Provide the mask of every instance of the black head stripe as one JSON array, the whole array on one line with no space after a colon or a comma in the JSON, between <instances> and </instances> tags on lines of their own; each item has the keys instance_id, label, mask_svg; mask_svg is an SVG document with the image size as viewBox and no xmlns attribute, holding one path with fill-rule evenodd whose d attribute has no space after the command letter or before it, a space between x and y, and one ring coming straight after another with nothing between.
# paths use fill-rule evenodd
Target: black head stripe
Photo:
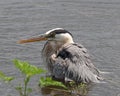
<instances>
[{"instance_id":1,"label":"black head stripe","mask_svg":"<svg viewBox=\"0 0 120 96\"><path fill-rule=\"evenodd\" d=\"M67 33L71 35L73 38L73 36L69 31L62 29L58 29L60 30L54 30L53 32L56 34Z\"/></svg>"}]
</instances>

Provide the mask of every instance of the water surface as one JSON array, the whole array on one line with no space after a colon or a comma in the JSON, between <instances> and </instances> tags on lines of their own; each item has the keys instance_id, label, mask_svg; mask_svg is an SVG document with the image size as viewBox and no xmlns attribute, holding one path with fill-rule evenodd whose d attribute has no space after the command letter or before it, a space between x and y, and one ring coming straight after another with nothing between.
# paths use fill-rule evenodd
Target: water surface
<instances>
[{"instance_id":1,"label":"water surface","mask_svg":"<svg viewBox=\"0 0 120 96\"><path fill-rule=\"evenodd\" d=\"M102 84L97 84L92 87L88 92L88 96L119 96L120 92L120 49L119 51L120 45L120 0L0 0L0 70L4 72L8 75L15 76L17 79L11 84L16 86L23 78L19 73L14 67L11 61L12 59L17 58L21 60L25 60L36 66L40 67L44 67L41 60L41 50L45 42L20 45L15 42L20 39L27 38L33 36L38 35L47 31L53 28L60 27L64 28L68 30L73 34L75 42L82 43L89 51L94 64L102 71L110 72L111 74L105 75L106 79L110 81ZM19 94L12 87L0 82L0 96L18 96ZM38 87L37 87L39 76L35 76L30 84L34 90L31 96L44 96Z\"/></svg>"}]
</instances>

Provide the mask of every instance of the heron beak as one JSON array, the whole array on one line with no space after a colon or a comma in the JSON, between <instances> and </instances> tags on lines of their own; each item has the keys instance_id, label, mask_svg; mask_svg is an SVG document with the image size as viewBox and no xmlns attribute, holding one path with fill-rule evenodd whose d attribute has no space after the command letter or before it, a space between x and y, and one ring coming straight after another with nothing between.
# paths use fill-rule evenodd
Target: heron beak
<instances>
[{"instance_id":1,"label":"heron beak","mask_svg":"<svg viewBox=\"0 0 120 96\"><path fill-rule=\"evenodd\" d=\"M21 44L26 43L35 42L39 41L43 41L47 40L47 37L44 35L42 35L40 36L27 39L19 40L17 43Z\"/></svg>"}]
</instances>

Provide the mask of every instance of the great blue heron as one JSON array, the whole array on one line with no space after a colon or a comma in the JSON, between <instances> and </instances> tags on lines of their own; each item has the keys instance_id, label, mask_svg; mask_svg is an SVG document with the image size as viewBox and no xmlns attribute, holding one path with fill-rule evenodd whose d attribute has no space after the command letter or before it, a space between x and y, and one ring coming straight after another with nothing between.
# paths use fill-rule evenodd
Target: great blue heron
<instances>
[{"instance_id":1,"label":"great blue heron","mask_svg":"<svg viewBox=\"0 0 120 96\"><path fill-rule=\"evenodd\" d=\"M46 44L45 44L43 49L42 51L42 55L44 60L47 65L47 67L52 76L53 76L58 79L65 80L72 80L76 82L82 82L86 83L93 82L100 82L101 76L99 75L99 71L93 64L90 59L90 57L88 53L86 48L82 45L80 44L74 43L72 34L66 30L62 28L56 28L51 30L50 30L44 34L37 37L32 38L23 40L20 40L19 43L25 43L39 41L47 40Z\"/></svg>"}]
</instances>

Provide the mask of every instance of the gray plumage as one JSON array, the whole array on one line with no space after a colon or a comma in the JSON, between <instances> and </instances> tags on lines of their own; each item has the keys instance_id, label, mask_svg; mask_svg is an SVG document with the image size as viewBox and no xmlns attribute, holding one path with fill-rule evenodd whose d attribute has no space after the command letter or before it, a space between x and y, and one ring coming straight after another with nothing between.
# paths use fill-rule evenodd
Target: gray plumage
<instances>
[{"instance_id":1,"label":"gray plumage","mask_svg":"<svg viewBox=\"0 0 120 96\"><path fill-rule=\"evenodd\" d=\"M43 49L43 56L45 60L46 62L47 60L47 66L52 75L59 79L65 79L63 80L67 79L65 78L70 79L76 82L83 82L85 83L94 82L98 83L100 78L102 77L99 77L99 72L97 68L93 65L91 61L88 53L86 48L83 48L85 47L79 44L72 43L70 44L66 44L61 47L58 51L56 49L56 51L52 48L53 47L49 45L49 43L48 41L45 45L45 47ZM54 60L51 57L52 54L55 54L56 56ZM49 48L49 53L45 51L48 51ZM45 49L47 48L48 48L48 49Z\"/></svg>"}]
</instances>

